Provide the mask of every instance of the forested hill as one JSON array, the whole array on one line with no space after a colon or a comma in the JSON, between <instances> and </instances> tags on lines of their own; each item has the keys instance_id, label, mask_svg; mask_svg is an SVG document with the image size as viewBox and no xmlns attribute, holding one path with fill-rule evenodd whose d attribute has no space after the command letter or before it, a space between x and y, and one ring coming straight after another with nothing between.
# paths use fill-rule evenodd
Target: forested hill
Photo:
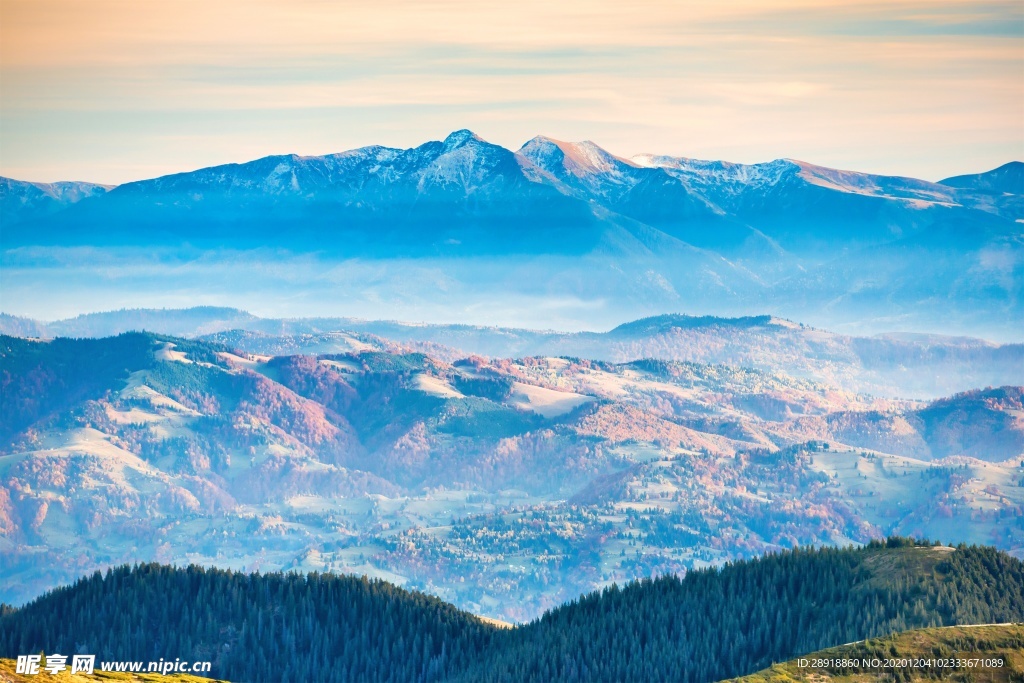
<instances>
[{"instance_id":1,"label":"forested hill","mask_svg":"<svg viewBox=\"0 0 1024 683\"><path fill-rule=\"evenodd\" d=\"M666 577L597 592L550 612L536 622L508 634L502 648L477 661L459 680L500 682L591 681L713 681L757 671L772 663L831 646L919 627L1024 620L1024 563L988 547L943 548L914 545L912 541L895 538L860 549L796 550L714 569L689 572L684 578Z\"/></svg>"},{"instance_id":2,"label":"forested hill","mask_svg":"<svg viewBox=\"0 0 1024 683\"><path fill-rule=\"evenodd\" d=\"M710 681L757 671L772 663L830 646L918 627L1024 620L1024 563L991 548L914 546L912 542L893 539L858 549L797 550L750 561L607 589L558 608L537 621L508 631L493 627L438 600L377 581L327 575L246 575L227 571L145 565L96 574L0 616L0 656L10 657L29 652L90 652L108 659L144 660L175 657L214 661L213 676L238 681Z\"/></svg>"},{"instance_id":3,"label":"forested hill","mask_svg":"<svg viewBox=\"0 0 1024 683\"><path fill-rule=\"evenodd\" d=\"M174 568L154 563L93 574L69 587L57 589L21 609L0 616L0 658L42 651L53 653L83 652L97 655L97 660L154 660L178 658L213 662L211 676L236 682L389 681L439 681L467 669L480 654L490 650L499 629L436 598L406 591L382 580L323 574L246 574L198 567Z\"/></svg>"}]
</instances>

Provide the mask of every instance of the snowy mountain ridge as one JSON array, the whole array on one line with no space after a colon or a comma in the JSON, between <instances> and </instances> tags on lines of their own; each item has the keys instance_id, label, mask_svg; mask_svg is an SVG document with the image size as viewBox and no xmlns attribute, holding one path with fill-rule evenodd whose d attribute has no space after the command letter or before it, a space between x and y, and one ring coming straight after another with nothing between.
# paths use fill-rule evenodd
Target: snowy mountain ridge
<instances>
[{"instance_id":1,"label":"snowy mountain ridge","mask_svg":"<svg viewBox=\"0 0 1024 683\"><path fill-rule=\"evenodd\" d=\"M976 176L959 176L937 184L917 179L833 169L793 159L778 159L764 163L746 164L644 153L625 158L612 154L591 141L567 142L537 135L515 152L487 142L471 131L464 129L453 132L442 141L428 142L415 148L401 149L373 145L331 154L313 156L275 155L237 164L227 164L116 185L118 192L162 191L185 186L248 190L301 196L310 192L361 188L371 182L390 185L412 180L420 193L437 185L462 187L468 194L485 186L487 173L508 171L503 165L514 159L528 182L551 185L563 191L584 190L602 199L617 199L657 171L677 180L686 190L702 195L709 203L727 211L733 209L728 200L746 193L769 191L780 184L797 181L844 193L908 200L952 206L972 203L965 195L978 189L962 180ZM76 182L34 183L4 178L0 182L0 197L6 205L16 199L24 204L31 195L47 196L66 206L114 190L115 186ZM1021 162L1012 162L997 170L1012 182L1022 183Z\"/></svg>"},{"instance_id":2,"label":"snowy mountain ridge","mask_svg":"<svg viewBox=\"0 0 1024 683\"><path fill-rule=\"evenodd\" d=\"M401 302L402 309L432 307L446 320L517 299L516 311L535 310L555 300L575 311L571 324L603 324L614 318L676 310L741 316L766 309L821 325L855 325L861 331L939 331L1019 339L1014 321L1024 318L1024 164L1015 161L992 171L938 182L833 169L787 158L750 165L649 154L626 159L589 142L566 142L538 135L515 152L463 129L409 149L370 146L323 156L279 155L132 182L110 189L85 185L62 190L11 180L0 181L0 249L7 272L24 279L24 296L33 296L51 278L27 248L49 249L52 259L64 259L62 249L86 247L136 264L139 254L197 254L231 269L233 256L264 250L286 258L316 256L332 274L311 282L292 274L270 291L326 289L324 314L332 312L339 291L361 305L368 301ZM212 303L247 304L253 281L239 294L205 265L200 291L210 293ZM200 286L170 270L166 280L141 283L162 293ZM369 270L330 270L339 262L366 263ZM275 268L245 271L264 282Z\"/></svg>"}]
</instances>

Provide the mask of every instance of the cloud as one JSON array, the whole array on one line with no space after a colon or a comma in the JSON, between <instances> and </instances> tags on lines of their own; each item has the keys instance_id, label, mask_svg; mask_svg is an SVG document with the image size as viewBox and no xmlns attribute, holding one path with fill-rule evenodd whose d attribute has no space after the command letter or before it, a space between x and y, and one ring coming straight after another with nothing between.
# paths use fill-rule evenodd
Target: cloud
<instances>
[{"instance_id":1,"label":"cloud","mask_svg":"<svg viewBox=\"0 0 1024 683\"><path fill-rule=\"evenodd\" d=\"M640 2L355 2L239 0L142 3L120 0L0 0L0 174L43 180L77 177L113 182L275 152L323 153L374 143L409 146L467 125L499 143L515 146L538 132L571 139L591 138L621 154L649 151L698 156L730 156L741 162L790 155L829 164L934 178L989 167L1024 154L1022 71L1024 67L1024 11L1018 2Z\"/></svg>"}]
</instances>

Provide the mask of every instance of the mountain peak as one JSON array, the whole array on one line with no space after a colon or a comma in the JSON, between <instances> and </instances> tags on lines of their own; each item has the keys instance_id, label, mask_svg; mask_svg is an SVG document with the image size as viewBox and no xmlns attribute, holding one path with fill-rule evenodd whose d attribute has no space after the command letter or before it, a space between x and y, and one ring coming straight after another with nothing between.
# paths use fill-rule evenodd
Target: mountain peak
<instances>
[{"instance_id":1,"label":"mountain peak","mask_svg":"<svg viewBox=\"0 0 1024 683\"><path fill-rule=\"evenodd\" d=\"M981 173L956 176L940 180L939 184L961 189L986 191L1020 195L1024 194L1024 163L1017 161L1012 161L997 168Z\"/></svg>"},{"instance_id":2,"label":"mountain peak","mask_svg":"<svg viewBox=\"0 0 1024 683\"><path fill-rule=\"evenodd\" d=\"M536 136L522 146L517 153L549 171L553 163L558 163L575 175L605 173L614 171L621 165L636 167L636 163L612 154L591 141L573 142L566 142L543 136Z\"/></svg>"},{"instance_id":3,"label":"mountain peak","mask_svg":"<svg viewBox=\"0 0 1024 683\"><path fill-rule=\"evenodd\" d=\"M462 146L471 141L483 142L483 139L473 132L467 129L461 129L453 132L446 137L443 142L446 149L454 149Z\"/></svg>"}]
</instances>

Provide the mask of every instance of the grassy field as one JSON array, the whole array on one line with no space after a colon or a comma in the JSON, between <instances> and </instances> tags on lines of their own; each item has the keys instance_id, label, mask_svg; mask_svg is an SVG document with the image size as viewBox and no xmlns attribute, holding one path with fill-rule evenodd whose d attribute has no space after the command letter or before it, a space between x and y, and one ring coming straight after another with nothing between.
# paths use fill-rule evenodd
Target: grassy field
<instances>
[{"instance_id":1,"label":"grassy field","mask_svg":"<svg viewBox=\"0 0 1024 683\"><path fill-rule=\"evenodd\" d=\"M1003 682L1024 681L1024 624L964 626L915 630L827 649L733 680L744 683L826 682L847 683L873 681L901 681L909 683L938 680L957 682ZM1002 666L994 666L984 660L1001 660Z\"/></svg>"}]
</instances>

